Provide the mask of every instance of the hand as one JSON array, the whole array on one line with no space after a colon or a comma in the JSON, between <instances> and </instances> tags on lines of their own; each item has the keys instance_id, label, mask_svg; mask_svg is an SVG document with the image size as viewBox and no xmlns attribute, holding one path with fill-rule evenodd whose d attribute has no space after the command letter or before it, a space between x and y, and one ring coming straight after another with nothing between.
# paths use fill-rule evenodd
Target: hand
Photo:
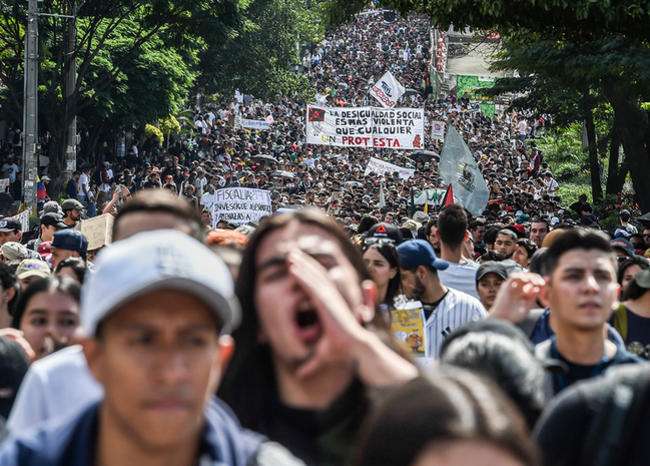
<instances>
[{"instance_id":1,"label":"hand","mask_svg":"<svg viewBox=\"0 0 650 466\"><path fill-rule=\"evenodd\" d=\"M16 342L23 350L29 359L30 363L36 359L36 354L29 343L24 337L23 332L12 328L5 328L0 330L0 336L12 341Z\"/></svg>"},{"instance_id":2,"label":"hand","mask_svg":"<svg viewBox=\"0 0 650 466\"><path fill-rule=\"evenodd\" d=\"M306 294L318 315L320 324L322 328L322 335L316 345L313 356L300 367L297 374L301 378L306 378L314 374L322 365L326 363L350 358L350 353L356 342L363 339L368 332L361 324L362 314L359 309L356 313L346 301L335 282L330 277L326 269L313 258L299 251L291 253L288 258L289 272Z\"/></svg>"},{"instance_id":3,"label":"hand","mask_svg":"<svg viewBox=\"0 0 650 466\"><path fill-rule=\"evenodd\" d=\"M507 320L513 323L518 323L524 320L530 310L538 307L536 300L545 284L544 280L540 275L531 273L515 273L508 278L502 285L498 293L494 303L489 312L491 317Z\"/></svg>"}]
</instances>

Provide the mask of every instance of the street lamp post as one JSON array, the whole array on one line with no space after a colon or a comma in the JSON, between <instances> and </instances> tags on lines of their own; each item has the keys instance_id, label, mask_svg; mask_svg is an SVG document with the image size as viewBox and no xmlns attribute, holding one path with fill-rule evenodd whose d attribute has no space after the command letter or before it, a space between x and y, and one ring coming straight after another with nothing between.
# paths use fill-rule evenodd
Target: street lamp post
<instances>
[{"instance_id":1,"label":"street lamp post","mask_svg":"<svg viewBox=\"0 0 650 466\"><path fill-rule=\"evenodd\" d=\"M38 49L38 7L37 0L28 0L28 6L27 31L25 39L25 60L23 122L23 147L22 196L24 204L32 210L36 205L37 150L38 138L38 70L39 66Z\"/></svg>"}]
</instances>

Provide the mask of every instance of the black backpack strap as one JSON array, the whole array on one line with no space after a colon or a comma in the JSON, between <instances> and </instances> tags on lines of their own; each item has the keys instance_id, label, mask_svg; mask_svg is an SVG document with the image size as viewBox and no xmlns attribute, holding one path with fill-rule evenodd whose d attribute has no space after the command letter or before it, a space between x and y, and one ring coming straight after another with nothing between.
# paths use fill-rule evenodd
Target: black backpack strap
<instances>
[{"instance_id":1,"label":"black backpack strap","mask_svg":"<svg viewBox=\"0 0 650 466\"><path fill-rule=\"evenodd\" d=\"M631 366L615 369L613 374L608 374L612 388L607 392L600 408L593 419L584 443L581 457L583 466L613 466L627 464L624 459L629 452L630 444L643 413L643 408L650 393L650 368L645 365L640 366Z\"/></svg>"}]
</instances>

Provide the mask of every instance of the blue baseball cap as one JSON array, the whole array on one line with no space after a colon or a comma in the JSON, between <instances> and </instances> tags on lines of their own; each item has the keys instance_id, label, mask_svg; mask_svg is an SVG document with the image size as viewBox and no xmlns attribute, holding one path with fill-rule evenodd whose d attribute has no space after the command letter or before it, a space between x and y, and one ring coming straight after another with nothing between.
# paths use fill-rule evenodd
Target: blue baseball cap
<instances>
[{"instance_id":1,"label":"blue baseball cap","mask_svg":"<svg viewBox=\"0 0 650 466\"><path fill-rule=\"evenodd\" d=\"M428 266L438 270L444 270L449 267L449 263L440 259L438 259L431 244L424 240L416 239L403 242L397 248L401 268L413 270L419 266Z\"/></svg>"},{"instance_id":2,"label":"blue baseball cap","mask_svg":"<svg viewBox=\"0 0 650 466\"><path fill-rule=\"evenodd\" d=\"M80 231L71 229L66 229L54 233L51 247L78 252L82 257L86 256L88 245L88 241L84 235Z\"/></svg>"}]
</instances>

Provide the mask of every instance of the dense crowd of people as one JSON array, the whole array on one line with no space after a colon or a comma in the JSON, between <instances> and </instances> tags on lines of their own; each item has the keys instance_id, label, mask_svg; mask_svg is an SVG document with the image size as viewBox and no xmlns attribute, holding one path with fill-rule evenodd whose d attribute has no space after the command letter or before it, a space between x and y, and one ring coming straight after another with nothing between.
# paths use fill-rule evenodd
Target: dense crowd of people
<instances>
[{"instance_id":1,"label":"dense crowd of people","mask_svg":"<svg viewBox=\"0 0 650 466\"><path fill-rule=\"evenodd\" d=\"M469 101L426 96L431 36L427 18L398 19L370 10L329 34L323 43L307 52L304 63L321 105L352 106L371 104L368 88L388 69L410 90L402 103L426 109L427 123L443 121L461 132L490 188L490 201L480 216L473 216L458 202L414 204L415 192L442 187L437 168L443 142L426 137L427 153L304 145L305 104L285 97L269 104L238 93L233 102L202 108L193 121L198 137L172 152L152 153L134 145L121 157L79 170L67 185L64 201L49 200L45 175L39 185L39 223L32 231L11 215L0 219L0 466L11 465L370 465L645 465L650 390L650 218L622 209L612 232L600 228L598 215L585 197L563 211L555 194L558 185L531 140L543 127L543 119L512 113L486 118ZM275 214L254 223L235 225L211 216L217 190L226 187L254 187L271 191ZM83 219L110 215L110 244L93 245L80 230ZM410 179L364 173L371 155L416 171ZM269 130L250 130L235 125L242 118L267 122Z\"/></svg>"}]
</instances>

